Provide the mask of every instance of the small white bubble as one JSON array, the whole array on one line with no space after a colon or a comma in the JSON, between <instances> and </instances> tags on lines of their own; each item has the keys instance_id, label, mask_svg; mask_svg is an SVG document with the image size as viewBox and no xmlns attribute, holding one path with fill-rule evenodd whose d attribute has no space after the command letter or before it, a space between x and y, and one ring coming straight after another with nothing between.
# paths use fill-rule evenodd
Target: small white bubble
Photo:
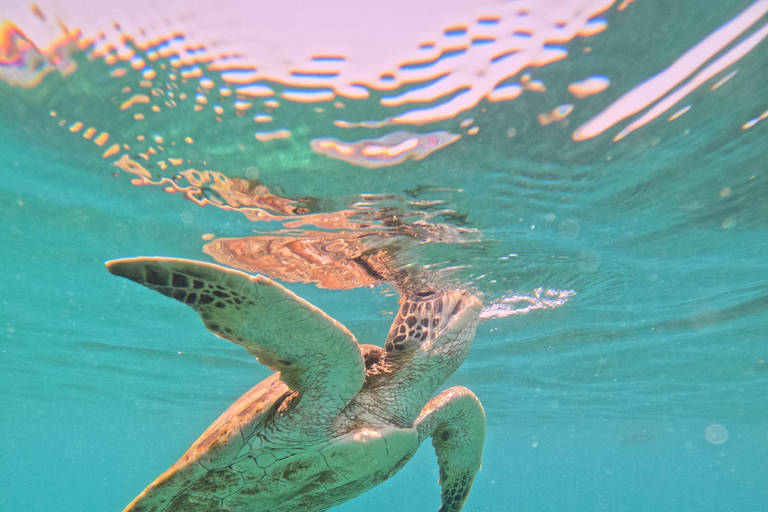
<instances>
[{"instance_id":1,"label":"small white bubble","mask_svg":"<svg viewBox=\"0 0 768 512\"><path fill-rule=\"evenodd\" d=\"M706 427L705 432L705 437L708 443L718 445L725 443L728 437L728 433L727 429L723 426L719 424L713 424Z\"/></svg>"},{"instance_id":2,"label":"small white bubble","mask_svg":"<svg viewBox=\"0 0 768 512\"><path fill-rule=\"evenodd\" d=\"M578 235L580 230L578 222L574 220L567 220L560 223L559 231L562 236L567 239L575 239Z\"/></svg>"},{"instance_id":3,"label":"small white bubble","mask_svg":"<svg viewBox=\"0 0 768 512\"><path fill-rule=\"evenodd\" d=\"M537 448L538 447L538 443L537 442L533 442L531 446L534 448Z\"/></svg>"},{"instance_id":4,"label":"small white bubble","mask_svg":"<svg viewBox=\"0 0 768 512\"><path fill-rule=\"evenodd\" d=\"M514 128L510 128L509 130L508 128L507 134L508 138L513 138L516 134L516 129Z\"/></svg>"},{"instance_id":5,"label":"small white bubble","mask_svg":"<svg viewBox=\"0 0 768 512\"><path fill-rule=\"evenodd\" d=\"M722 229L729 229L733 228L736 224L735 220L731 218L727 218L723 221L722 225Z\"/></svg>"},{"instance_id":6,"label":"small white bubble","mask_svg":"<svg viewBox=\"0 0 768 512\"><path fill-rule=\"evenodd\" d=\"M595 251L589 250L579 252L578 257L578 264L581 269L588 272L592 272L597 270L600 265L600 255Z\"/></svg>"},{"instance_id":7,"label":"small white bubble","mask_svg":"<svg viewBox=\"0 0 768 512\"><path fill-rule=\"evenodd\" d=\"M246 177L249 179L253 180L257 180L259 177L260 172L258 168L251 166L246 169Z\"/></svg>"},{"instance_id":8,"label":"small white bubble","mask_svg":"<svg viewBox=\"0 0 768 512\"><path fill-rule=\"evenodd\" d=\"M552 213L548 213L545 218L546 222L550 223L554 221L555 219L555 215Z\"/></svg>"},{"instance_id":9,"label":"small white bubble","mask_svg":"<svg viewBox=\"0 0 768 512\"><path fill-rule=\"evenodd\" d=\"M191 224L193 222L194 216L191 212L185 211L180 214L181 219L183 223L187 224Z\"/></svg>"},{"instance_id":10,"label":"small white bubble","mask_svg":"<svg viewBox=\"0 0 768 512\"><path fill-rule=\"evenodd\" d=\"M689 212L697 210L701 208L701 204L697 201L689 201L684 205L685 210L689 211Z\"/></svg>"}]
</instances>

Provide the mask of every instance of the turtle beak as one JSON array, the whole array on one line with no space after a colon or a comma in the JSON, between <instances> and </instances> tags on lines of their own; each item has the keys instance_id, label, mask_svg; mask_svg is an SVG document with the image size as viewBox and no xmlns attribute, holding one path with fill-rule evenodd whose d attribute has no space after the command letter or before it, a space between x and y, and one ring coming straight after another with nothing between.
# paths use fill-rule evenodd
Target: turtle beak
<instances>
[{"instance_id":1,"label":"turtle beak","mask_svg":"<svg viewBox=\"0 0 768 512\"><path fill-rule=\"evenodd\" d=\"M446 311L450 311L445 320L445 327L438 337L446 336L448 340L454 341L469 325L478 320L482 305L478 298L465 291L456 291L446 298Z\"/></svg>"},{"instance_id":2,"label":"turtle beak","mask_svg":"<svg viewBox=\"0 0 768 512\"><path fill-rule=\"evenodd\" d=\"M452 314L456 319L453 328L460 331L465 329L471 321L477 321L482 307L482 305L479 299L465 291L462 291L460 299Z\"/></svg>"}]
</instances>

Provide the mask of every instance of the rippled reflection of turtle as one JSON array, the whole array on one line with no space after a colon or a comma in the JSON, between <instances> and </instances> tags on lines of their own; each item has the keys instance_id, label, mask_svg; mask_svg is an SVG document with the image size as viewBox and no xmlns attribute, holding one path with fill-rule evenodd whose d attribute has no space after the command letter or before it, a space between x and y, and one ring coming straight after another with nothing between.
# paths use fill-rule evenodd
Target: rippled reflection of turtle
<instances>
[{"instance_id":1,"label":"rippled reflection of turtle","mask_svg":"<svg viewBox=\"0 0 768 512\"><path fill-rule=\"evenodd\" d=\"M108 270L183 302L199 313L210 332L242 346L276 373L247 392L216 420L174 465L161 475L124 510L136 512L207 511L323 511L359 495L394 475L415 453L420 443L430 436L437 454L442 488L442 511L459 511L464 504L480 464L485 427L485 415L477 398L465 387L452 387L431 398L437 389L465 358L474 336L481 303L465 291L444 291L418 294L401 300L401 308L388 334L384 349L371 345L360 345L343 325L273 281L206 263L166 258L134 258L107 262Z\"/></svg>"}]
</instances>

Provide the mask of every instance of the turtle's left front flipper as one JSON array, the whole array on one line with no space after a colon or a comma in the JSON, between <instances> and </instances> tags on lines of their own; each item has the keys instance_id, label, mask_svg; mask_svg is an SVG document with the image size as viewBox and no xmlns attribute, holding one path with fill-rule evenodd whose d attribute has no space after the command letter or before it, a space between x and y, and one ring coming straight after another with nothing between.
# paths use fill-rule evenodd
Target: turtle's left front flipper
<instances>
[{"instance_id":1,"label":"turtle's left front flipper","mask_svg":"<svg viewBox=\"0 0 768 512\"><path fill-rule=\"evenodd\" d=\"M294 411L304 410L312 413L305 422L305 428L322 430L362 387L365 376L365 365L356 339L345 327L314 306L268 278L250 275L214 264L173 258L140 257L109 261L106 265L110 273L124 277L186 304L198 313L209 330L219 336L244 347L263 364L280 373L280 379L302 397Z\"/></svg>"},{"instance_id":2,"label":"turtle's left front flipper","mask_svg":"<svg viewBox=\"0 0 768 512\"><path fill-rule=\"evenodd\" d=\"M467 388L456 386L445 390L429 401L416 421L420 442L430 436L437 455L440 472L439 483L442 487L442 505L439 512L457 512L461 510L467 498L477 471L480 467L485 431L485 413L477 397Z\"/></svg>"}]
</instances>

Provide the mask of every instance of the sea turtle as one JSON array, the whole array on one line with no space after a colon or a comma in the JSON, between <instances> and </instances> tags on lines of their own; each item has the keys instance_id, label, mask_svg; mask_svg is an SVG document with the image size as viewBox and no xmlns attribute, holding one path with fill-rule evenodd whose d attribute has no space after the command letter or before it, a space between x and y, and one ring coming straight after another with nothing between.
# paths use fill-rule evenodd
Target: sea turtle
<instances>
[{"instance_id":1,"label":"sea turtle","mask_svg":"<svg viewBox=\"0 0 768 512\"><path fill-rule=\"evenodd\" d=\"M413 456L422 441L431 436L438 457L443 512L462 510L480 464L485 430L485 413L474 393L463 387L450 387L432 398L439 386L459 367L471 346L480 310L479 299L462 290L426 291L401 299L401 306L386 339L384 349L373 345L359 345L349 330L317 308L266 277L250 275L213 264L181 259L141 257L106 262L108 270L191 306L201 317L206 327L216 335L244 347L264 365L278 372L261 382L232 404L199 438L178 461L152 483L124 510L134 512L283 511L322 512L367 491L395 474Z\"/></svg>"}]
</instances>

